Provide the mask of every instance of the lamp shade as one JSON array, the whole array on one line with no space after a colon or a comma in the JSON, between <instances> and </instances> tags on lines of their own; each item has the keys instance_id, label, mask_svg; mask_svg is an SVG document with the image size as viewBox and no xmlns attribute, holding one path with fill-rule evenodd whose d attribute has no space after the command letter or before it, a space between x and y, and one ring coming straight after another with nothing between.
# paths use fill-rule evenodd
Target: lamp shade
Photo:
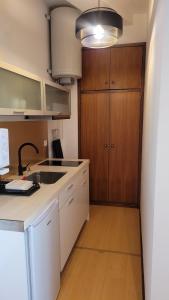
<instances>
[{"instance_id":1,"label":"lamp shade","mask_svg":"<svg viewBox=\"0 0 169 300\"><path fill-rule=\"evenodd\" d=\"M77 18L76 23L76 37L81 40L81 44L85 47L92 48L104 48L112 46L117 43L118 39L122 34L123 30L123 20L121 16L117 12L109 8L99 7L88 10L84 12Z\"/></svg>"}]
</instances>

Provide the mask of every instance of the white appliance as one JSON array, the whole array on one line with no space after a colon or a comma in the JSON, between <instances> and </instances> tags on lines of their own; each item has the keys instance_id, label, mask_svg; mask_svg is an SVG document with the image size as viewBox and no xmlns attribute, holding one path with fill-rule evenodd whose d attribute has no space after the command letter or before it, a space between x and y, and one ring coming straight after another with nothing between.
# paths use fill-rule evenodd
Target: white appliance
<instances>
[{"instance_id":1,"label":"white appliance","mask_svg":"<svg viewBox=\"0 0 169 300\"><path fill-rule=\"evenodd\" d=\"M4 168L9 165L9 142L8 129L2 128L0 128L0 175L3 175L9 172L9 168Z\"/></svg>"},{"instance_id":2,"label":"white appliance","mask_svg":"<svg viewBox=\"0 0 169 300\"><path fill-rule=\"evenodd\" d=\"M29 228L28 230L29 260L30 280L30 284L31 300L56 300L59 291L60 285L60 255L59 251L60 247L59 242L59 221L58 206L58 202L54 201L49 206L35 221Z\"/></svg>"},{"instance_id":3,"label":"white appliance","mask_svg":"<svg viewBox=\"0 0 169 300\"><path fill-rule=\"evenodd\" d=\"M51 44L52 66L52 74L53 78L60 79L59 83L60 82L64 84L64 79L66 85L66 79L71 78L82 78L82 60L81 45L80 41L76 39L75 34L75 22L80 13L77 9L70 7L57 7L51 11Z\"/></svg>"}]
</instances>

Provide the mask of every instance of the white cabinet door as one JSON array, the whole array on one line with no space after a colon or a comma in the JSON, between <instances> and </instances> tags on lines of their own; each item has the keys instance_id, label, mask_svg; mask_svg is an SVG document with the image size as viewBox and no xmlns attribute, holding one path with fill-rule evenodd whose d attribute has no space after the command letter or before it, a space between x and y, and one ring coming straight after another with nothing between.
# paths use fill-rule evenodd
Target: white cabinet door
<instances>
[{"instance_id":1,"label":"white cabinet door","mask_svg":"<svg viewBox=\"0 0 169 300\"><path fill-rule=\"evenodd\" d=\"M21 300L29 300L28 272L27 271L27 258L26 251L25 236L24 232L17 232L4 230L0 230L0 289L0 299L5 300L10 300L14 299Z\"/></svg>"},{"instance_id":2,"label":"white cabinet door","mask_svg":"<svg viewBox=\"0 0 169 300\"><path fill-rule=\"evenodd\" d=\"M42 80L37 76L35 76L16 67L5 64L0 63L0 115L43 115L43 89Z\"/></svg>"},{"instance_id":3,"label":"white cabinet door","mask_svg":"<svg viewBox=\"0 0 169 300\"><path fill-rule=\"evenodd\" d=\"M89 214L89 174L88 167L86 167L79 173L78 173L76 177L70 181L68 185L63 189L61 193L59 202L60 212L59 211L60 219L60 238L61 268L61 272L69 256L79 234L81 229Z\"/></svg>"},{"instance_id":4,"label":"white cabinet door","mask_svg":"<svg viewBox=\"0 0 169 300\"><path fill-rule=\"evenodd\" d=\"M29 231L29 239L30 261L31 284L32 290L32 300L52 300L56 299L60 286L60 262L59 247L60 249L59 240L59 226L58 203L55 201L50 204L48 209L39 216L35 222L30 226Z\"/></svg>"},{"instance_id":5,"label":"white cabinet door","mask_svg":"<svg viewBox=\"0 0 169 300\"><path fill-rule=\"evenodd\" d=\"M81 225L81 227L88 218L89 216L89 169L90 168L86 167L81 171L81 173L78 178L78 182L77 189L78 197L79 215L79 221Z\"/></svg>"},{"instance_id":6,"label":"white cabinet door","mask_svg":"<svg viewBox=\"0 0 169 300\"><path fill-rule=\"evenodd\" d=\"M77 211L77 207L75 195L72 195L67 201L60 211L60 244L61 264L61 271L62 271L72 249L77 237L77 229L76 225Z\"/></svg>"}]
</instances>

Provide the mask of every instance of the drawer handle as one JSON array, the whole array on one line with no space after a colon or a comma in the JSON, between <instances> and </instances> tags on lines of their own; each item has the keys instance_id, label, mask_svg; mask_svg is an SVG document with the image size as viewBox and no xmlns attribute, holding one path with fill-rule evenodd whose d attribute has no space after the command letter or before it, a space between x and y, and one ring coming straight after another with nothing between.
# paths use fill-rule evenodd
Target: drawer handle
<instances>
[{"instance_id":1,"label":"drawer handle","mask_svg":"<svg viewBox=\"0 0 169 300\"><path fill-rule=\"evenodd\" d=\"M86 168L83 172L83 174L86 174L87 173L87 169Z\"/></svg>"},{"instance_id":2,"label":"drawer handle","mask_svg":"<svg viewBox=\"0 0 169 300\"><path fill-rule=\"evenodd\" d=\"M111 144L110 147L112 149L116 148L115 147L115 144Z\"/></svg>"},{"instance_id":3,"label":"drawer handle","mask_svg":"<svg viewBox=\"0 0 169 300\"><path fill-rule=\"evenodd\" d=\"M71 205L71 204L74 200L73 196L68 202L68 206Z\"/></svg>"},{"instance_id":4,"label":"drawer handle","mask_svg":"<svg viewBox=\"0 0 169 300\"><path fill-rule=\"evenodd\" d=\"M72 184L67 187L67 191L71 190L73 188L74 184Z\"/></svg>"},{"instance_id":5,"label":"drawer handle","mask_svg":"<svg viewBox=\"0 0 169 300\"><path fill-rule=\"evenodd\" d=\"M24 115L25 113L25 111L15 111L17 110L13 111L14 114L19 115Z\"/></svg>"},{"instance_id":6,"label":"drawer handle","mask_svg":"<svg viewBox=\"0 0 169 300\"><path fill-rule=\"evenodd\" d=\"M47 224L45 225L49 226L52 222L52 220L49 220Z\"/></svg>"}]
</instances>

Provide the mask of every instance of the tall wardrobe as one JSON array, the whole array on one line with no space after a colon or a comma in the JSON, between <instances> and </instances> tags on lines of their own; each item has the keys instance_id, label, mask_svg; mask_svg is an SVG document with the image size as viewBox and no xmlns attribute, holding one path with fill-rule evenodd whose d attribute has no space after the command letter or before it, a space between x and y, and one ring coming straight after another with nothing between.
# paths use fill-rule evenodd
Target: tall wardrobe
<instances>
[{"instance_id":1,"label":"tall wardrobe","mask_svg":"<svg viewBox=\"0 0 169 300\"><path fill-rule=\"evenodd\" d=\"M133 44L135 45L118 46L110 48L97 50L91 49L83 49L83 75L82 79L79 83L79 124L80 158L86 158L90 159L90 197L91 203L99 204L113 204L139 207L140 176L141 156L142 122L143 106L145 44Z\"/></svg>"}]
</instances>

